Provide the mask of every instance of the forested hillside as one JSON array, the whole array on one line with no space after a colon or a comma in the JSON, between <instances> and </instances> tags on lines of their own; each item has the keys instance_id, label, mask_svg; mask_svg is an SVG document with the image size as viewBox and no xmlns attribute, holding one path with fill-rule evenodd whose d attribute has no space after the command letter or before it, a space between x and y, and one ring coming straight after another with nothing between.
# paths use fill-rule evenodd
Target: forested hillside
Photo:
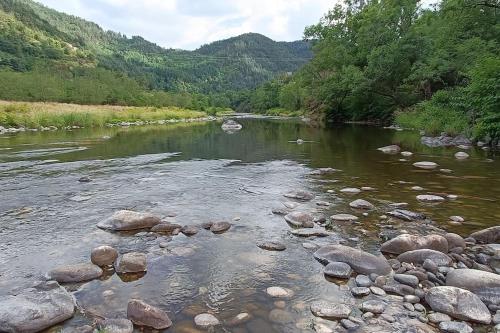
<instances>
[{"instance_id":1,"label":"forested hillside","mask_svg":"<svg viewBox=\"0 0 500 333\"><path fill-rule=\"evenodd\" d=\"M445 131L452 134L462 133L486 139L500 136L500 3L493 0L443 0L436 6L424 8L415 0L372 0L368 1L346 1L333 9L316 25L307 28L305 34L308 39L315 40L313 60L292 77L283 77L263 85L247 97L241 104L247 109L266 110L279 107L291 110L302 110L333 121L360 120L389 122L394 119L401 125L424 129L430 133Z\"/></svg>"},{"instance_id":2,"label":"forested hillside","mask_svg":"<svg viewBox=\"0 0 500 333\"><path fill-rule=\"evenodd\" d=\"M194 51L165 49L136 36L130 38L119 33L105 31L95 24L73 16L60 13L29 0L0 0L0 99L33 100L44 100L81 103L145 105L158 104L177 105L187 107L214 106L228 106L235 90L253 88L279 74L294 71L309 60L312 55L308 42L285 43L273 41L259 34L248 34L204 46Z\"/></svg>"}]
</instances>

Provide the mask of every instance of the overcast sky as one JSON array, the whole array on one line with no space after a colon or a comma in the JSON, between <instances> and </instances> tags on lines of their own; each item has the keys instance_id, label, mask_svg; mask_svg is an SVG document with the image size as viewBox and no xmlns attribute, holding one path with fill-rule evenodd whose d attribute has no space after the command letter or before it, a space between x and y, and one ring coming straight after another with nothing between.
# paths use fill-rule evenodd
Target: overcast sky
<instances>
[{"instance_id":1,"label":"overcast sky","mask_svg":"<svg viewBox=\"0 0 500 333\"><path fill-rule=\"evenodd\" d=\"M193 49L210 42L250 32L257 32L279 41L289 41L301 39L304 27L318 22L322 15L329 9L334 6L336 0L141 0L37 0L47 6L95 22L105 29L120 32L129 36L138 35L167 48Z\"/></svg>"}]
</instances>

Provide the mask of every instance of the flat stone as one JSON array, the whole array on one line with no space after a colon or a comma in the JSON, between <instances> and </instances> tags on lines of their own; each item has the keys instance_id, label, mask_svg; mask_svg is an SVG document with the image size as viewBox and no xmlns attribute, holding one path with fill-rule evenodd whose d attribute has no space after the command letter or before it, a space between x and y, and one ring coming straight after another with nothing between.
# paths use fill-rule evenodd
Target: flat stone
<instances>
[{"instance_id":1,"label":"flat stone","mask_svg":"<svg viewBox=\"0 0 500 333\"><path fill-rule=\"evenodd\" d=\"M351 293L353 296L360 297L366 296L370 294L370 289L366 287L354 287L352 288L351 289Z\"/></svg>"},{"instance_id":2,"label":"flat stone","mask_svg":"<svg viewBox=\"0 0 500 333\"><path fill-rule=\"evenodd\" d=\"M241 325L247 322L252 319L252 315L249 314L249 313L243 312L245 313L240 313L228 321L227 324L230 326L236 326Z\"/></svg>"},{"instance_id":3,"label":"flat stone","mask_svg":"<svg viewBox=\"0 0 500 333\"><path fill-rule=\"evenodd\" d=\"M374 205L367 201L363 199L359 199L352 201L349 205L350 207L358 209L374 209L375 207Z\"/></svg>"},{"instance_id":4,"label":"flat stone","mask_svg":"<svg viewBox=\"0 0 500 333\"><path fill-rule=\"evenodd\" d=\"M14 296L10 295L3 296L0 300L0 332L15 332L32 333L41 331L64 321L72 317L75 309L75 305L73 296L55 282L51 283L42 283L33 288L26 289L18 293Z\"/></svg>"},{"instance_id":5,"label":"flat stone","mask_svg":"<svg viewBox=\"0 0 500 333\"><path fill-rule=\"evenodd\" d=\"M168 234L171 234L175 232L173 231L181 230L183 227L181 225L173 223L168 223L162 222L162 223L155 226L151 229L152 232Z\"/></svg>"},{"instance_id":6,"label":"flat stone","mask_svg":"<svg viewBox=\"0 0 500 333\"><path fill-rule=\"evenodd\" d=\"M425 220L426 216L423 214L401 209L397 209L387 213L389 216L397 218L404 221L412 221Z\"/></svg>"},{"instance_id":7,"label":"flat stone","mask_svg":"<svg viewBox=\"0 0 500 333\"><path fill-rule=\"evenodd\" d=\"M94 248L91 252L91 262L96 265L99 266L108 266L113 265L118 256L118 254L117 250L110 246L101 246Z\"/></svg>"},{"instance_id":8,"label":"flat stone","mask_svg":"<svg viewBox=\"0 0 500 333\"><path fill-rule=\"evenodd\" d=\"M456 152L458 153L454 153L456 154L454 155L456 159L460 160L464 160L468 158L469 158L469 154L468 154L464 152Z\"/></svg>"},{"instance_id":9,"label":"flat stone","mask_svg":"<svg viewBox=\"0 0 500 333\"><path fill-rule=\"evenodd\" d=\"M197 327L204 329L207 329L211 327L220 325L220 321L213 315L208 313L203 313L196 316L195 315L194 321Z\"/></svg>"},{"instance_id":10,"label":"flat stone","mask_svg":"<svg viewBox=\"0 0 500 333\"><path fill-rule=\"evenodd\" d=\"M445 201L445 198L435 195L419 195L415 198L417 198L417 200L424 202L440 202Z\"/></svg>"},{"instance_id":11,"label":"flat stone","mask_svg":"<svg viewBox=\"0 0 500 333\"><path fill-rule=\"evenodd\" d=\"M450 250L455 248L459 247L464 249L466 246L465 240L459 235L454 233L448 233L444 235L448 243L448 247Z\"/></svg>"},{"instance_id":12,"label":"flat stone","mask_svg":"<svg viewBox=\"0 0 500 333\"><path fill-rule=\"evenodd\" d=\"M315 316L327 319L336 319L334 320L343 319L347 319L352 310L348 305L339 303L333 303L325 301L316 301L310 304L310 310Z\"/></svg>"},{"instance_id":13,"label":"flat stone","mask_svg":"<svg viewBox=\"0 0 500 333\"><path fill-rule=\"evenodd\" d=\"M93 264L87 263L80 263L82 264L67 265L56 268L50 271L48 274L49 279L55 280L60 283L76 283L88 281L102 277L103 271L100 267Z\"/></svg>"},{"instance_id":14,"label":"flat stone","mask_svg":"<svg viewBox=\"0 0 500 333\"><path fill-rule=\"evenodd\" d=\"M376 314L381 314L385 309L387 305L386 303L381 301L375 300L370 300L363 302L361 305L361 310L364 312L370 312Z\"/></svg>"},{"instance_id":15,"label":"flat stone","mask_svg":"<svg viewBox=\"0 0 500 333\"><path fill-rule=\"evenodd\" d=\"M162 329L166 329L170 327L172 323L166 312L156 307L150 305L141 300L133 299L128 302L127 311L127 316L135 325L142 326L150 327L158 330Z\"/></svg>"},{"instance_id":16,"label":"flat stone","mask_svg":"<svg viewBox=\"0 0 500 333\"><path fill-rule=\"evenodd\" d=\"M181 228L180 232L184 234L186 236L191 236L196 235L199 231L198 227L194 226L185 226Z\"/></svg>"},{"instance_id":17,"label":"flat stone","mask_svg":"<svg viewBox=\"0 0 500 333\"><path fill-rule=\"evenodd\" d=\"M302 228L300 229L296 229L289 231L294 235L300 237L326 237L330 235L331 234L325 231L325 230L314 228Z\"/></svg>"},{"instance_id":18,"label":"flat stone","mask_svg":"<svg viewBox=\"0 0 500 333\"><path fill-rule=\"evenodd\" d=\"M423 191L424 189L423 187L419 186L415 186L411 187L412 190L417 191Z\"/></svg>"},{"instance_id":19,"label":"flat stone","mask_svg":"<svg viewBox=\"0 0 500 333\"><path fill-rule=\"evenodd\" d=\"M274 286L266 289L266 293L270 296L276 298L289 298L293 296L294 294L293 290L286 288L275 286Z\"/></svg>"},{"instance_id":20,"label":"flat stone","mask_svg":"<svg viewBox=\"0 0 500 333\"><path fill-rule=\"evenodd\" d=\"M408 151L405 151L401 152L401 155L405 157L409 157L413 156L413 153Z\"/></svg>"},{"instance_id":21,"label":"flat stone","mask_svg":"<svg viewBox=\"0 0 500 333\"><path fill-rule=\"evenodd\" d=\"M314 197L315 196L311 193L306 191L300 190L296 191L290 191L284 194L285 197L290 198L297 200L304 201L309 201L313 199Z\"/></svg>"},{"instance_id":22,"label":"flat stone","mask_svg":"<svg viewBox=\"0 0 500 333\"><path fill-rule=\"evenodd\" d=\"M438 251L427 249L419 249L421 250L416 250L405 252L401 254L397 257L398 261L403 262L417 264L422 264L427 259L429 259L436 263L439 266L447 266L451 265L452 261L450 257L443 253Z\"/></svg>"},{"instance_id":23,"label":"flat stone","mask_svg":"<svg viewBox=\"0 0 500 333\"><path fill-rule=\"evenodd\" d=\"M448 273L446 277L446 285L456 287L467 290L478 296L481 300L487 304L500 304L500 275L497 274L474 269L457 269Z\"/></svg>"},{"instance_id":24,"label":"flat stone","mask_svg":"<svg viewBox=\"0 0 500 333\"><path fill-rule=\"evenodd\" d=\"M467 323L463 322L451 321L444 321L439 324L439 327L441 331L441 332L450 333L472 333L473 331L472 327L470 327Z\"/></svg>"},{"instance_id":25,"label":"flat stone","mask_svg":"<svg viewBox=\"0 0 500 333\"><path fill-rule=\"evenodd\" d=\"M97 224L98 227L105 230L120 231L127 231L143 229L150 229L156 225L161 223L161 219L158 217L148 213L142 213L126 210L122 210L115 213L109 218Z\"/></svg>"},{"instance_id":26,"label":"flat stone","mask_svg":"<svg viewBox=\"0 0 500 333\"><path fill-rule=\"evenodd\" d=\"M348 222L357 221L358 219L359 218L355 216L350 214L334 214L336 215L332 215L331 218L333 221L340 222Z\"/></svg>"},{"instance_id":27,"label":"flat stone","mask_svg":"<svg viewBox=\"0 0 500 333\"><path fill-rule=\"evenodd\" d=\"M332 174L341 171L341 170L336 169L328 167L326 168L319 168L315 170L314 170L309 174L312 175L321 175Z\"/></svg>"},{"instance_id":28,"label":"flat stone","mask_svg":"<svg viewBox=\"0 0 500 333\"><path fill-rule=\"evenodd\" d=\"M259 242L257 245L259 248L270 251L284 251L286 248L286 246L282 243L275 241L268 241L264 242Z\"/></svg>"},{"instance_id":29,"label":"flat stone","mask_svg":"<svg viewBox=\"0 0 500 333\"><path fill-rule=\"evenodd\" d=\"M360 274L364 274L368 275L372 273L375 273L379 275L388 275L392 270L386 259L382 256L376 256L358 249L342 245L329 245L321 248L314 253L314 257L320 262L326 265L332 262L342 262L346 263L355 271Z\"/></svg>"},{"instance_id":30,"label":"flat stone","mask_svg":"<svg viewBox=\"0 0 500 333\"><path fill-rule=\"evenodd\" d=\"M358 274L355 279L356 285L359 287L369 287L373 284L372 283L371 279L367 276L362 274Z\"/></svg>"},{"instance_id":31,"label":"flat stone","mask_svg":"<svg viewBox=\"0 0 500 333\"><path fill-rule=\"evenodd\" d=\"M146 255L142 253L135 252L131 252L125 254L118 258L114 265L116 273L136 273L145 272L147 269Z\"/></svg>"},{"instance_id":32,"label":"flat stone","mask_svg":"<svg viewBox=\"0 0 500 333\"><path fill-rule=\"evenodd\" d=\"M228 222L222 221L220 222L215 222L210 228L211 233L220 234L225 232L231 228L231 224Z\"/></svg>"},{"instance_id":33,"label":"flat stone","mask_svg":"<svg viewBox=\"0 0 500 333\"><path fill-rule=\"evenodd\" d=\"M444 321L451 321L451 317L446 314L438 312L435 312L428 314L428 318L431 323L437 324Z\"/></svg>"},{"instance_id":34,"label":"flat stone","mask_svg":"<svg viewBox=\"0 0 500 333\"><path fill-rule=\"evenodd\" d=\"M324 274L330 277L345 279L347 279L351 276L352 272L352 271L351 267L347 264L343 262L332 262L325 266L324 270Z\"/></svg>"},{"instance_id":35,"label":"flat stone","mask_svg":"<svg viewBox=\"0 0 500 333\"><path fill-rule=\"evenodd\" d=\"M416 276L407 274L395 274L393 277L397 282L414 287L414 288L418 286L419 280Z\"/></svg>"},{"instance_id":36,"label":"flat stone","mask_svg":"<svg viewBox=\"0 0 500 333\"><path fill-rule=\"evenodd\" d=\"M397 145L391 145L383 147L376 149L386 154L396 154L400 152L401 150L401 148Z\"/></svg>"},{"instance_id":37,"label":"flat stone","mask_svg":"<svg viewBox=\"0 0 500 333\"><path fill-rule=\"evenodd\" d=\"M133 322L127 319L106 319L101 321L97 325L100 331L108 333L132 333L133 331Z\"/></svg>"},{"instance_id":38,"label":"flat stone","mask_svg":"<svg viewBox=\"0 0 500 333\"><path fill-rule=\"evenodd\" d=\"M340 192L348 194L357 194L361 192L362 191L358 188L344 188L340 190Z\"/></svg>"},{"instance_id":39,"label":"flat stone","mask_svg":"<svg viewBox=\"0 0 500 333\"><path fill-rule=\"evenodd\" d=\"M446 238L440 235L433 234L433 235L422 236L406 234L402 234L382 244L381 248L381 252L395 254L399 254L410 251L422 249L430 249L445 253L449 252L448 251L448 242Z\"/></svg>"},{"instance_id":40,"label":"flat stone","mask_svg":"<svg viewBox=\"0 0 500 333\"><path fill-rule=\"evenodd\" d=\"M438 164L433 162L423 161L421 162L417 162L413 164L415 167L428 170L436 169L438 166Z\"/></svg>"},{"instance_id":41,"label":"flat stone","mask_svg":"<svg viewBox=\"0 0 500 333\"><path fill-rule=\"evenodd\" d=\"M386 292L382 289L378 287L375 286L371 286L370 289L371 293L375 294L373 295L382 296L386 296Z\"/></svg>"},{"instance_id":42,"label":"flat stone","mask_svg":"<svg viewBox=\"0 0 500 333\"><path fill-rule=\"evenodd\" d=\"M425 299L428 305L435 311L447 314L456 319L488 324L491 322L491 316L489 311L485 304L481 301L479 297L464 289L450 286L441 286L437 287L434 287L428 290L425 296Z\"/></svg>"},{"instance_id":43,"label":"flat stone","mask_svg":"<svg viewBox=\"0 0 500 333\"><path fill-rule=\"evenodd\" d=\"M296 211L288 214L283 218L290 224L295 227L304 228L313 228L314 226L314 220L313 216L307 213L298 211Z\"/></svg>"}]
</instances>

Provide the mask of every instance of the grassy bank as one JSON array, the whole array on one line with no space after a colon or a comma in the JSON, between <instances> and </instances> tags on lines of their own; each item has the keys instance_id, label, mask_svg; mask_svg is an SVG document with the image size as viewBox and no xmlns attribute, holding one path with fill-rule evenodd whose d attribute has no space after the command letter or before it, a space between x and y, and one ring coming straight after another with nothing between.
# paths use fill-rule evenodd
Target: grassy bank
<instances>
[{"instance_id":1,"label":"grassy bank","mask_svg":"<svg viewBox=\"0 0 500 333\"><path fill-rule=\"evenodd\" d=\"M268 116L272 116L289 117L298 117L304 115L304 112L302 111L294 111L288 110L284 108L271 108L273 109L268 109L264 114Z\"/></svg>"},{"instance_id":2,"label":"grassy bank","mask_svg":"<svg viewBox=\"0 0 500 333\"><path fill-rule=\"evenodd\" d=\"M204 112L191 110L174 107L164 107L160 108L152 107L130 107L101 105L97 106L55 103L29 103L0 101L0 126L12 127L38 128L51 126L62 127L74 126L85 127L102 127L108 124L123 122L173 120L202 118L208 115Z\"/></svg>"}]
</instances>

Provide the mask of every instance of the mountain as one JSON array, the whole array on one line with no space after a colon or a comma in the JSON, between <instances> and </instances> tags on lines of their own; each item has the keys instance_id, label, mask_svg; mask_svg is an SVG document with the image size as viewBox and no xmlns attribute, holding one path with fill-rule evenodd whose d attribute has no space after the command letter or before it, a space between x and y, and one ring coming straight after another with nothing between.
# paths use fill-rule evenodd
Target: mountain
<instances>
[{"instance_id":1,"label":"mountain","mask_svg":"<svg viewBox=\"0 0 500 333\"><path fill-rule=\"evenodd\" d=\"M266 81L283 73L296 71L312 57L309 44L303 41L291 42L276 42L260 34L251 33L205 45L194 51L165 49L138 36L128 37L122 34L104 30L96 24L71 15L61 13L30 0L0 0L0 70L27 73L35 71L52 73L56 72L61 76L90 75L95 79L101 75L121 75L132 79L145 89L208 94L219 93L253 88Z\"/></svg>"}]
</instances>

